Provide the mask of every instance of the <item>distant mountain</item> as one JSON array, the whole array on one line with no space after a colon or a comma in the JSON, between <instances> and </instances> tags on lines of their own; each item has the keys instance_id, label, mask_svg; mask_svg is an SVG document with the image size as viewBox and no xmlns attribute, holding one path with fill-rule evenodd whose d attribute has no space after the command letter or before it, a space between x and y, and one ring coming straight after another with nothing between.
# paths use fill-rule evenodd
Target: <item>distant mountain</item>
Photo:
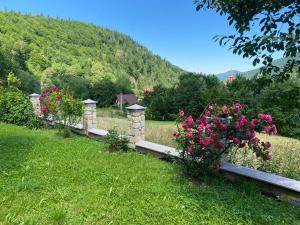
<instances>
[{"instance_id":1,"label":"distant mountain","mask_svg":"<svg viewBox=\"0 0 300 225\"><path fill-rule=\"evenodd\" d=\"M260 69L261 68L256 68L258 69L248 70L250 71L241 72L236 70L228 71L224 73L217 74L216 76L221 80L226 80L228 78L229 74L233 73L235 77L238 73L239 74L248 78L250 78L259 73ZM284 66L290 58L281 58L273 61L273 65L280 67L278 68L283 68ZM299 58L300 60L300 57L298 57Z\"/></svg>"},{"instance_id":2,"label":"distant mountain","mask_svg":"<svg viewBox=\"0 0 300 225\"><path fill-rule=\"evenodd\" d=\"M216 74L217 77L221 80L227 80L228 76L231 74L233 74L235 76L238 74L242 73L241 72L237 70L232 70L222 73Z\"/></svg>"}]
</instances>

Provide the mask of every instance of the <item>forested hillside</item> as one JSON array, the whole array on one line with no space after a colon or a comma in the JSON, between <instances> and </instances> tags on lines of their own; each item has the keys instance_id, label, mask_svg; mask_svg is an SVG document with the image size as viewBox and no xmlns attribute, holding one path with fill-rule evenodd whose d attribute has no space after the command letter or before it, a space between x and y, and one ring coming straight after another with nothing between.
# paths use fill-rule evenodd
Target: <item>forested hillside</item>
<instances>
[{"instance_id":1,"label":"forested hillside","mask_svg":"<svg viewBox=\"0 0 300 225\"><path fill-rule=\"evenodd\" d=\"M120 83L128 89L132 89L136 91L141 90L147 86L153 86L159 84L169 86L173 84L177 81L178 77L183 71L179 68L153 54L144 47L140 45L126 35L96 26L74 21L69 21L41 16L35 16L19 14L14 12L0 12L0 76L3 82L11 71L26 83L31 83L36 78L42 81L65 80L71 80L76 83L87 83L92 85L103 80Z\"/></svg>"}]
</instances>

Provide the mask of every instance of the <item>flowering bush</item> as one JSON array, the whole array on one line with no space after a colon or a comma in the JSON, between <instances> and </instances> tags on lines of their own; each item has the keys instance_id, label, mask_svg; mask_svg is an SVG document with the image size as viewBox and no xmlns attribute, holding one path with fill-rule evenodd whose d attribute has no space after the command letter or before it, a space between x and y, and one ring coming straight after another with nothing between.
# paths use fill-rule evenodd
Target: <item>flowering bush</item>
<instances>
[{"instance_id":1,"label":"flowering bush","mask_svg":"<svg viewBox=\"0 0 300 225\"><path fill-rule=\"evenodd\" d=\"M225 105L221 107L209 105L204 112L196 122L192 116L186 116L183 110L179 112L177 130L173 133L178 144L178 148L183 158L188 170L188 174L195 176L201 175L209 170L213 169L218 170L220 167L220 162L222 155L246 146L255 153L257 157L263 160L270 160L272 157L269 151L271 147L271 142L261 142L255 135L255 131L262 132L271 135L275 135L277 131L276 127L273 123L272 116L265 114L259 114L257 119L255 118L250 121L242 114L242 105L238 103L231 107Z\"/></svg>"},{"instance_id":2,"label":"flowering bush","mask_svg":"<svg viewBox=\"0 0 300 225\"><path fill-rule=\"evenodd\" d=\"M59 133L66 137L70 136L71 127L77 123L81 117L83 112L82 103L71 95L63 90L59 90L56 86L51 87L49 86L44 86L43 89L42 94L39 100L40 100L41 108L44 118L48 118L50 115L57 123Z\"/></svg>"}]
</instances>

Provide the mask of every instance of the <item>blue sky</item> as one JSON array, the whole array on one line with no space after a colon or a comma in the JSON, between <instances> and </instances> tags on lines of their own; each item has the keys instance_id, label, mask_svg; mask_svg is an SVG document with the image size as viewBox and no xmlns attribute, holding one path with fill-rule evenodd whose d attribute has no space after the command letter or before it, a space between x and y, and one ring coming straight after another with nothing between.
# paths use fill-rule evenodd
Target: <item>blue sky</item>
<instances>
[{"instance_id":1,"label":"blue sky","mask_svg":"<svg viewBox=\"0 0 300 225\"><path fill-rule=\"evenodd\" d=\"M0 9L12 10L25 13L40 14L68 19L72 19L95 24L101 26L127 34L140 43L155 53L186 70L195 72L214 73L219 73L234 69L242 71L253 69L251 60L244 59L240 56L234 55L226 48L220 46L216 43L212 41L212 37L217 34L230 34L235 31L229 27L225 17L221 17L212 11L208 11L196 12L193 0L75 0L1 0L0 5Z\"/></svg>"}]
</instances>

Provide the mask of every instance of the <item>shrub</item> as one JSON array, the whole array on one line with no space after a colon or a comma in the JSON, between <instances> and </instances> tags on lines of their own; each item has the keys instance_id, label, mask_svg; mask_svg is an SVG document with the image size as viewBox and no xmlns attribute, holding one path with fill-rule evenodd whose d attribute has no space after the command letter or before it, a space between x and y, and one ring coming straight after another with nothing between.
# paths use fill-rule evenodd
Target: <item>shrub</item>
<instances>
[{"instance_id":1,"label":"shrub","mask_svg":"<svg viewBox=\"0 0 300 225\"><path fill-rule=\"evenodd\" d=\"M264 132L271 135L277 133L276 127L273 123L271 116L266 114L259 114L258 118L252 119L250 123L242 113L242 105L238 103L231 107L224 105L223 107L211 106L207 107L206 111L201 115L199 120L195 121L192 116L186 117L183 111L179 111L179 117L178 121L181 122L181 126L178 125L178 130L173 133L178 143L178 148L185 163L189 175L196 176L202 175L214 168L217 170L220 168L220 162L223 154L227 154L229 151L233 151L246 146L255 153L257 157L266 160L270 160L272 157L269 151L272 143L266 142L261 142L255 135L255 130Z\"/></svg>"},{"instance_id":2,"label":"shrub","mask_svg":"<svg viewBox=\"0 0 300 225\"><path fill-rule=\"evenodd\" d=\"M129 141L127 137L125 136L120 135L116 130L117 129L113 129L109 130L107 135L104 138L105 143L109 144L108 145L108 150L111 151L125 151L125 152L129 150L128 143L129 145Z\"/></svg>"},{"instance_id":3,"label":"shrub","mask_svg":"<svg viewBox=\"0 0 300 225\"><path fill-rule=\"evenodd\" d=\"M0 90L0 121L4 122L28 127L29 128L38 128L42 126L42 121L35 114L33 109L32 104L29 100L21 91L16 88L12 87L4 90Z\"/></svg>"},{"instance_id":4,"label":"shrub","mask_svg":"<svg viewBox=\"0 0 300 225\"><path fill-rule=\"evenodd\" d=\"M58 129L59 133L64 137L69 137L71 133L71 127L78 123L81 117L83 112L83 108L82 104L79 100L74 98L71 94L63 90L59 90L56 86L51 87L45 86L42 94L40 98L42 113L46 119L50 114L56 122Z\"/></svg>"}]
</instances>

